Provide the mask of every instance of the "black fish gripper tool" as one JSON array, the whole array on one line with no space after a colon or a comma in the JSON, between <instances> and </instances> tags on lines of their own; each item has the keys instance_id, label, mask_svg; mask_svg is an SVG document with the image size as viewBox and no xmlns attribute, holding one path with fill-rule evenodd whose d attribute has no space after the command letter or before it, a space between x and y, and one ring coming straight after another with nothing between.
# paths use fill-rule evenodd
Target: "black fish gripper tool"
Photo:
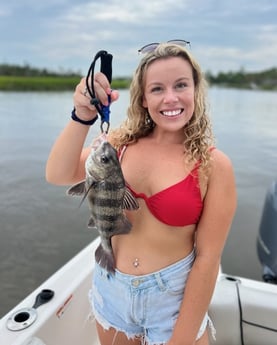
<instances>
[{"instance_id":1,"label":"black fish gripper tool","mask_svg":"<svg viewBox=\"0 0 277 345\"><path fill-rule=\"evenodd\" d=\"M105 75L111 84L112 78L112 62L113 56L105 50L100 50L95 56L89 68L86 79L86 86L91 99L90 104L94 105L100 115L101 119L101 123L100 128L102 133L108 133L110 125L110 101L111 103L110 95L108 95L109 104L106 106L102 104L96 96L94 88L94 75L95 65L98 59L102 60L100 66L100 71Z\"/></svg>"}]
</instances>

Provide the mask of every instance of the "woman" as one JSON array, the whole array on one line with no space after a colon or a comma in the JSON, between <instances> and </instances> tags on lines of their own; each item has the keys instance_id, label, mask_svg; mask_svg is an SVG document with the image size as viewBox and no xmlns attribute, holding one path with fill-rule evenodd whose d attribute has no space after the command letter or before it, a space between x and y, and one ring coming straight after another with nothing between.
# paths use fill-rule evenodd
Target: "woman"
<instances>
[{"instance_id":1,"label":"woman","mask_svg":"<svg viewBox=\"0 0 277 345\"><path fill-rule=\"evenodd\" d=\"M180 44L170 42L146 46L147 53L140 62L130 86L130 102L127 119L120 128L110 132L109 141L118 151L124 177L129 188L140 204L139 210L125 212L132 224L132 231L127 234L112 237L112 245L116 263L116 271L113 276L97 265L95 270L91 300L97 323L99 338L102 345L137 345L144 342L149 345L209 345L208 328L214 329L207 312L217 277L222 253L236 207L236 193L233 169L230 161L226 155L214 147L209 119L206 112L205 81L198 64L188 51ZM91 122L96 116L96 111L85 91L85 79L77 86L74 96L76 115L68 124L55 143L49 157L46 171L47 181L57 184L73 184L85 178L84 163L91 148L82 148L90 127L77 120ZM111 91L108 81L102 73L96 73L94 80L95 91L102 104L108 104L108 94L112 101L117 101L118 91Z\"/></svg>"}]
</instances>

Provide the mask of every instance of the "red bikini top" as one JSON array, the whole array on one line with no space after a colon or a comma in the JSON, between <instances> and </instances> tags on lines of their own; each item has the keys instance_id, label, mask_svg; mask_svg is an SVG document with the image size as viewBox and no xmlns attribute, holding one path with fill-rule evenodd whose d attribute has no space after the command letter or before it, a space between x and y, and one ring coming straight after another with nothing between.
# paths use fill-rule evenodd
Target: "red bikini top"
<instances>
[{"instance_id":1,"label":"red bikini top","mask_svg":"<svg viewBox=\"0 0 277 345\"><path fill-rule=\"evenodd\" d=\"M198 223L203 207L203 203L198 181L198 171L199 163L196 164L192 171L184 179L177 183L149 197L142 193L138 193L135 191L128 185L127 186L132 193L137 198L142 198L150 211L159 221L171 226L184 226ZM119 159L121 160L126 147L126 146L119 152Z\"/></svg>"}]
</instances>

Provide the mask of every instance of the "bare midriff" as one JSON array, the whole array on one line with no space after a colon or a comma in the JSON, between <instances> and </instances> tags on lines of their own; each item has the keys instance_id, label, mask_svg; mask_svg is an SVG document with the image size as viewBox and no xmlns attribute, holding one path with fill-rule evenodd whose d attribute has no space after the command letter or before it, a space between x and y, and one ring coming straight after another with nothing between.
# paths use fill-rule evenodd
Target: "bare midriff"
<instances>
[{"instance_id":1,"label":"bare midriff","mask_svg":"<svg viewBox=\"0 0 277 345\"><path fill-rule=\"evenodd\" d=\"M140 206L140 210L125 212L132 224L132 228L130 233L125 235L117 235L112 238L112 243L116 264L116 268L123 273L135 275L142 275L151 273L162 269L186 257L193 250L196 225L190 225L182 227L175 227L164 224L155 218L149 211L143 200L139 200Z\"/></svg>"},{"instance_id":2,"label":"bare midriff","mask_svg":"<svg viewBox=\"0 0 277 345\"><path fill-rule=\"evenodd\" d=\"M140 208L135 211L126 211L126 215L132 224L132 228L129 234L112 236L112 245L116 263L116 268L123 273L135 275L143 275L158 271L170 265L175 263L189 255L194 248L195 240L195 233L197 224L181 226L176 226L168 225L159 220L152 214L143 198L138 197ZM133 145L129 145L120 157L121 164L126 183L135 191L143 193L149 197L184 179L192 170L195 165L195 161L187 165L184 158L184 148L181 139L176 143L160 142L150 136L141 139ZM202 189L200 180L200 188L202 200L205 198L206 186ZM174 133L174 141L176 136Z\"/></svg>"}]
</instances>

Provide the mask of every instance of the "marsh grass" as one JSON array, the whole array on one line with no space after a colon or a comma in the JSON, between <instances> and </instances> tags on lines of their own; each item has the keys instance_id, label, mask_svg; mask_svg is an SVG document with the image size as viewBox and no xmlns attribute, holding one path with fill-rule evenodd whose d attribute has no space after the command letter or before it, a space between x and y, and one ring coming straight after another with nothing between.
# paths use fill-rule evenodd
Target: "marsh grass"
<instances>
[{"instance_id":1,"label":"marsh grass","mask_svg":"<svg viewBox=\"0 0 277 345\"><path fill-rule=\"evenodd\" d=\"M0 76L0 90L3 91L73 91L80 80L80 77L54 76L31 76L33 77L25 76ZM128 78L120 78L112 81L112 88L117 89L125 89L129 87L130 81Z\"/></svg>"}]
</instances>

